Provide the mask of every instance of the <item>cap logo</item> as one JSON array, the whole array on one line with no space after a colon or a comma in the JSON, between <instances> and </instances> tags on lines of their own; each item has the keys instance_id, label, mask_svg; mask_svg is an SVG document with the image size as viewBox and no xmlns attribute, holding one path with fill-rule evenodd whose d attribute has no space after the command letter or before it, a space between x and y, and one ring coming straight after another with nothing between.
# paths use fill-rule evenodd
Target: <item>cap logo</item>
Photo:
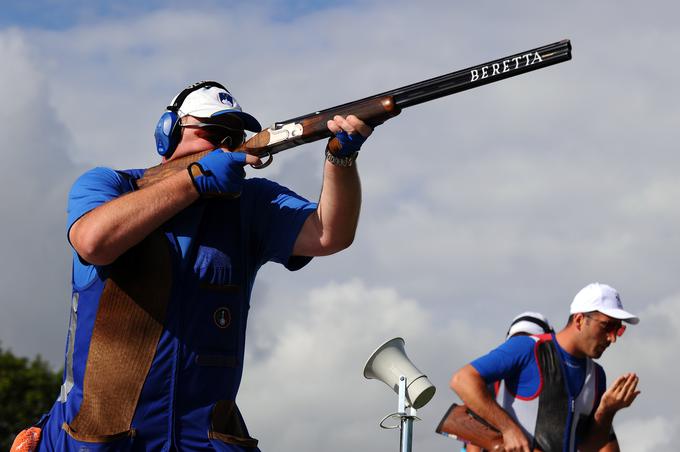
<instances>
[{"instance_id":1,"label":"cap logo","mask_svg":"<svg viewBox=\"0 0 680 452\"><path fill-rule=\"evenodd\" d=\"M620 296L617 292L616 296L617 306L618 308L622 308L622 303L620 297Z\"/></svg>"},{"instance_id":2,"label":"cap logo","mask_svg":"<svg viewBox=\"0 0 680 452\"><path fill-rule=\"evenodd\" d=\"M220 92L219 95L219 99L221 103L233 108L235 103L234 100L233 96L231 96L231 94L227 92Z\"/></svg>"}]
</instances>

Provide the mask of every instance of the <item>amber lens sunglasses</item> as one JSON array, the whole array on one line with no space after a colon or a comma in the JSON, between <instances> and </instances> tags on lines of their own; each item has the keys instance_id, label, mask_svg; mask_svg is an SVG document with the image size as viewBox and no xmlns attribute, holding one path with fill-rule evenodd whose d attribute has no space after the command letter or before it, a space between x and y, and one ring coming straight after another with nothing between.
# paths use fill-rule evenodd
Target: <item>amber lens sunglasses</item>
<instances>
[{"instance_id":1,"label":"amber lens sunglasses","mask_svg":"<svg viewBox=\"0 0 680 452\"><path fill-rule=\"evenodd\" d=\"M599 323L607 334L614 333L617 337L621 337L624 333L627 327L619 321L604 321L591 316L592 315L585 314L586 317Z\"/></svg>"}]
</instances>

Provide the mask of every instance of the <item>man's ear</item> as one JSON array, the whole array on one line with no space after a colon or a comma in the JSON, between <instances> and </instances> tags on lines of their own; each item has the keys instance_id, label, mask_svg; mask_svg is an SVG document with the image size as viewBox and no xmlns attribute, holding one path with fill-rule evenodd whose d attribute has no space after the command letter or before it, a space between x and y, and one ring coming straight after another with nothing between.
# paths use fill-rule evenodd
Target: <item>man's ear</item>
<instances>
[{"instance_id":1,"label":"man's ear","mask_svg":"<svg viewBox=\"0 0 680 452\"><path fill-rule=\"evenodd\" d=\"M578 331L581 331L583 327L585 320L585 315L582 313L575 313L574 316L573 320L574 324Z\"/></svg>"}]
</instances>

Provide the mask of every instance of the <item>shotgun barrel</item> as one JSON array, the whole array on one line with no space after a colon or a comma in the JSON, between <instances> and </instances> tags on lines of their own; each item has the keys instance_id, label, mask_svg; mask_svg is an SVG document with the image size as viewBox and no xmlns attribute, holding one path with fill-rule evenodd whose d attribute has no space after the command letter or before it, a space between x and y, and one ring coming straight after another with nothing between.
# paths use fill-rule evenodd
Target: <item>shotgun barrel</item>
<instances>
[{"instance_id":1,"label":"shotgun barrel","mask_svg":"<svg viewBox=\"0 0 680 452\"><path fill-rule=\"evenodd\" d=\"M272 160L273 155L286 149L333 136L326 126L327 121L338 115L344 116L353 114L371 126L374 127L399 114L403 109L439 98L563 62L571 59L571 44L569 40L563 40L558 42L522 52L457 71L323 110L281 121L253 136L234 151L243 152L260 157L268 158L260 168L267 166ZM177 171L186 169L189 164L197 160L208 152L204 152L170 160L163 164L147 169L142 178L137 181L139 188L152 184ZM327 146L334 153L340 146L336 138L332 138Z\"/></svg>"}]
</instances>

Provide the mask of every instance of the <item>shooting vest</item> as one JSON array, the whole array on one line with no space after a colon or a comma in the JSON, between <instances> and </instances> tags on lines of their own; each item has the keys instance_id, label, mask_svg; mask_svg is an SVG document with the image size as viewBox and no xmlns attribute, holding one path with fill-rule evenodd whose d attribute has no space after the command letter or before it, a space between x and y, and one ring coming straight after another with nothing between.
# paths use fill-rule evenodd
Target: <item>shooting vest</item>
<instances>
[{"instance_id":1,"label":"shooting vest","mask_svg":"<svg viewBox=\"0 0 680 452\"><path fill-rule=\"evenodd\" d=\"M257 440L250 437L234 401L242 375L245 333L250 294L259 262L255 262L248 229L241 222L239 199L198 202L160 228L108 266L99 268L97 277L85 288L74 290L67 348L65 379L60 398L51 410L43 432L43 443L62 451L201 450L257 451ZM176 222L183 215L200 215L196 233L184 259ZM128 178L132 189L135 180Z\"/></svg>"},{"instance_id":2,"label":"shooting vest","mask_svg":"<svg viewBox=\"0 0 680 452\"><path fill-rule=\"evenodd\" d=\"M540 376L539 388L535 394L530 397L523 397L513 394L503 380L498 386L496 399L500 406L520 425L533 447L545 451L558 451L571 452L576 450L576 439L582 435L581 429L587 428L587 421L593 412L596 402L599 398L597 391L597 378L596 365L591 359L587 359L585 380L579 394L574 396L569 393L564 366L551 333L538 336L530 336L535 340L534 353Z\"/></svg>"}]
</instances>

